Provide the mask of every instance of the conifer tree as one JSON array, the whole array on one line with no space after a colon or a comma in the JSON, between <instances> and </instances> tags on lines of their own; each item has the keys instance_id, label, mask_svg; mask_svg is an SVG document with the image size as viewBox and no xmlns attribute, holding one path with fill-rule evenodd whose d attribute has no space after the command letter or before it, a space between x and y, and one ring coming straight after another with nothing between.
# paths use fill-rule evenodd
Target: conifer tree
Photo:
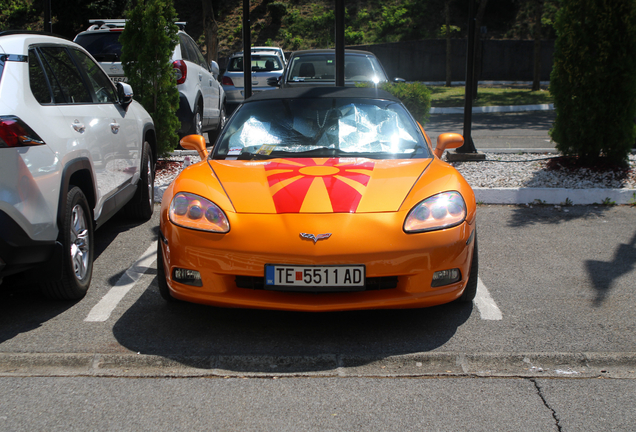
<instances>
[{"instance_id":1,"label":"conifer tree","mask_svg":"<svg viewBox=\"0 0 636 432\"><path fill-rule=\"evenodd\" d=\"M625 165L636 138L635 118L636 114L636 0L569 0L562 3L555 22L557 37L555 44L554 63L551 77L550 90L554 98L556 118L550 134L557 147L563 154L578 157L582 164L592 167L602 155L611 163Z\"/></svg>"},{"instance_id":2,"label":"conifer tree","mask_svg":"<svg viewBox=\"0 0 636 432\"><path fill-rule=\"evenodd\" d=\"M179 95L176 85L176 79L170 59L178 40L177 33L179 28L175 25L176 15L172 0L138 0L133 8L125 13L128 19L120 39L122 46L122 63L126 77L133 90L135 99L140 102L153 118L157 139L158 155L166 155L178 145L178 131L180 123L176 114L179 104Z\"/></svg>"}]
</instances>

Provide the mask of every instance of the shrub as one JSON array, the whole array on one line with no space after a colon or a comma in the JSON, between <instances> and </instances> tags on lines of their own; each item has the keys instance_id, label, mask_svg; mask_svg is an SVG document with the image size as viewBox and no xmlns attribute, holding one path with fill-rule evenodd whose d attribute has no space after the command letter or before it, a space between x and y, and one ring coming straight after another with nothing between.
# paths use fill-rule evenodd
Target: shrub
<instances>
[{"instance_id":1,"label":"shrub","mask_svg":"<svg viewBox=\"0 0 636 432\"><path fill-rule=\"evenodd\" d=\"M556 108L556 118L550 133L558 150L569 156L576 156L586 165L594 165L600 156L606 157L609 162L622 165L627 163L629 152L636 139L636 130L634 122L636 115L636 4L633 0L570 0L563 3L557 15L555 25L557 34L550 88Z\"/></svg>"},{"instance_id":2,"label":"shrub","mask_svg":"<svg viewBox=\"0 0 636 432\"><path fill-rule=\"evenodd\" d=\"M381 89L385 90L400 99L416 120L423 125L428 121L431 104L431 92L425 85L419 82L411 83L386 83L381 85Z\"/></svg>"},{"instance_id":3,"label":"shrub","mask_svg":"<svg viewBox=\"0 0 636 432\"><path fill-rule=\"evenodd\" d=\"M176 112L179 106L179 98L174 71L170 59L177 42L176 13L170 0L138 0L134 8L126 12L128 20L120 38L122 45L122 64L129 83L133 88L134 98L141 103L153 118L157 138L158 156L166 155L178 145L177 131L180 125Z\"/></svg>"}]
</instances>

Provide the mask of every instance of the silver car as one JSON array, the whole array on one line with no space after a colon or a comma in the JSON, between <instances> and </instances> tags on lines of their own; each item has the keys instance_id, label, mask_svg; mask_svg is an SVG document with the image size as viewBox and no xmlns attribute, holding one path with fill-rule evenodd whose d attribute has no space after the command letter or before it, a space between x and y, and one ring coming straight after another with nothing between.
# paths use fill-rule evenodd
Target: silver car
<instances>
[{"instance_id":1,"label":"silver car","mask_svg":"<svg viewBox=\"0 0 636 432\"><path fill-rule=\"evenodd\" d=\"M268 79L278 80L283 74L285 66L284 60L276 50L257 50L253 49L251 53L252 85L252 92L257 92L275 89L268 85ZM233 110L239 104L243 102L244 98L244 75L243 52L233 54L229 59L227 67L222 79L222 84L224 89L229 110Z\"/></svg>"},{"instance_id":2,"label":"silver car","mask_svg":"<svg viewBox=\"0 0 636 432\"><path fill-rule=\"evenodd\" d=\"M291 55L284 75L279 80L269 80L269 86L278 86L282 88L304 86L335 85L335 50L329 49L296 51ZM346 86L354 86L358 83L365 82L376 84L384 83L389 81L386 72L377 57L371 52L356 50L345 50L345 56L344 77ZM403 82L403 78L392 78L393 82Z\"/></svg>"}]
</instances>

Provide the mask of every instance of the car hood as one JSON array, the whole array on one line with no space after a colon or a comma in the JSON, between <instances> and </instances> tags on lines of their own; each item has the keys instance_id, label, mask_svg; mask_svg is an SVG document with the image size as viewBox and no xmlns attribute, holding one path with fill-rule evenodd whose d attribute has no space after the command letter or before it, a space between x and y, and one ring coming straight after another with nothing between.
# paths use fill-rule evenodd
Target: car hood
<instances>
[{"instance_id":1,"label":"car hood","mask_svg":"<svg viewBox=\"0 0 636 432\"><path fill-rule=\"evenodd\" d=\"M398 211L416 182L431 163L432 159L396 160L377 160L362 158L291 158L262 161L249 161L209 160L208 165L213 171L215 181L229 199L234 211L241 213L358 213ZM182 175L208 176L204 171L204 163L191 173L184 171ZM219 189L213 194L218 196Z\"/></svg>"}]
</instances>

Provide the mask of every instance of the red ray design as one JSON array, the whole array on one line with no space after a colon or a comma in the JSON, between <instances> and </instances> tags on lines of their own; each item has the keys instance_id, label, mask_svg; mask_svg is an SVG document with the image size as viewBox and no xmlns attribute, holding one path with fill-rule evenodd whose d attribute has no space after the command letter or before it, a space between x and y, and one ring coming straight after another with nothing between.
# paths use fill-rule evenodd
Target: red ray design
<instances>
[{"instance_id":1,"label":"red ray design","mask_svg":"<svg viewBox=\"0 0 636 432\"><path fill-rule=\"evenodd\" d=\"M374 168L374 162L366 161L358 164L355 160L333 158L327 160L322 164L316 163L315 159L295 158L293 159L285 159L265 164L265 171L278 171L268 175L268 183L270 188L279 183L298 177L298 178L274 193L273 198L277 213L298 213L302 207L304 201L307 197L307 193L312 183L316 177L322 177L334 212L355 212L362 196L357 190L338 178L345 178L366 187L370 179L371 172ZM325 175L308 175L301 172L302 168L324 166L338 168L336 173ZM368 170L369 174L357 172L361 170Z\"/></svg>"}]
</instances>

